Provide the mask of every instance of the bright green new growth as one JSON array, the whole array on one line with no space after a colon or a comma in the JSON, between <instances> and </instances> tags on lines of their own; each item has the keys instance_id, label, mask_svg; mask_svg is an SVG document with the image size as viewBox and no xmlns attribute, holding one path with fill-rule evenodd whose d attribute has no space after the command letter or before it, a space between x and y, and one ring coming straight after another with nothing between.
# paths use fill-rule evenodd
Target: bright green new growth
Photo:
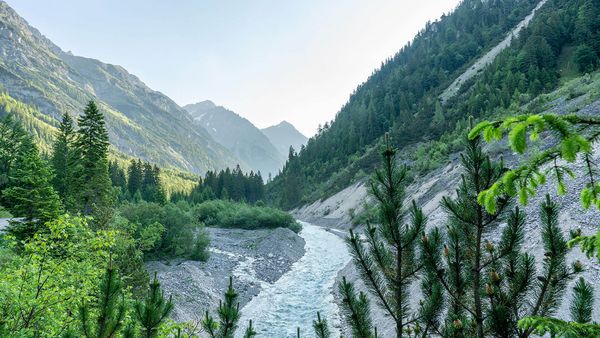
<instances>
[{"instance_id":1,"label":"bright green new growth","mask_svg":"<svg viewBox=\"0 0 600 338\"><path fill-rule=\"evenodd\" d=\"M550 334L553 336L557 336L569 338L587 337L591 338L600 336L600 325L596 323L591 323L594 304L594 290L592 285L588 283L581 277L573 288L573 297L570 308L572 322L570 322L554 318L535 316L527 317L519 321L519 327L524 330L528 330L540 335Z\"/></svg>"},{"instance_id":2,"label":"bright green new growth","mask_svg":"<svg viewBox=\"0 0 600 338\"><path fill-rule=\"evenodd\" d=\"M516 169L506 172L502 179L497 180L491 188L480 193L479 198L479 203L485 206L487 210L492 211L496 208L495 198L503 194L507 194L512 196L519 195L521 203L526 204L529 197L534 195L539 187L546 183L547 175L552 175L556 178L557 191L560 196L566 193L565 175L574 179L575 175L570 167L577 158L581 158L585 165L585 174L589 183L580 192L581 205L587 209L593 205L600 210L600 184L598 169L591 156L592 145L600 139L600 118L592 116L541 114L533 114L507 118L506 120L493 122L483 121L473 128L469 134L471 140L482 133L486 141L499 140L507 133L510 146L519 154L523 154L527 148L526 136L529 131L531 141L537 140L540 134L544 132L556 138L556 144L534 155L529 162ZM570 242L570 246L578 244L582 244L582 250L589 256L595 255L600 259L600 231L594 236L579 236Z\"/></svg>"}]
</instances>

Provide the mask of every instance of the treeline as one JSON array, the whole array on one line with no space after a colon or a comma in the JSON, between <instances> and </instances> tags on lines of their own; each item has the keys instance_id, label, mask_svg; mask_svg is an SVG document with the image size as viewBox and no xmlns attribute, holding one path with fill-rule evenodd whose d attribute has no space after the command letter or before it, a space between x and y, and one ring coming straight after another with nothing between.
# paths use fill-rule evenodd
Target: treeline
<instances>
[{"instance_id":1,"label":"treeline","mask_svg":"<svg viewBox=\"0 0 600 338\"><path fill-rule=\"evenodd\" d=\"M269 199L287 208L322 197L344 188L355 179L371 171L379 161L377 154L384 133L389 132L394 146L402 150L424 141L428 146L405 156L405 160L418 162L420 168L427 170L443 164L449 153L458 150L460 137L467 129L467 116L483 117L520 106L530 101L540 94L556 88L562 75L572 76L597 69L599 65L600 47L600 9L597 0L549 0L537 13L529 25L496 60L481 73L461 85L461 89L455 97L443 102L439 96L455 77L465 70L469 63L496 43L522 18L531 11L538 1L489 1L469 0L462 2L452 14L428 25L414 40L391 59L386 61L364 84L360 85L332 122L326 123L305 147L290 157L282 172L268 187Z\"/></svg>"},{"instance_id":2,"label":"treeline","mask_svg":"<svg viewBox=\"0 0 600 338\"><path fill-rule=\"evenodd\" d=\"M189 194L183 193L174 193L171 197L172 201L186 200L192 203L199 203L210 200L217 199L230 200L240 202L254 203L264 200L265 194L263 179L260 172L255 173L252 171L246 175L239 166L232 170L228 168L218 172L208 171L203 179Z\"/></svg>"},{"instance_id":3,"label":"treeline","mask_svg":"<svg viewBox=\"0 0 600 338\"><path fill-rule=\"evenodd\" d=\"M161 182L161 171L159 167L148 162L144 162L140 159L136 160L132 159L127 169L123 169L116 161L109 162L109 173L111 180L113 186L119 189L118 193L121 200L154 202L163 204L166 200L164 189Z\"/></svg>"}]
</instances>

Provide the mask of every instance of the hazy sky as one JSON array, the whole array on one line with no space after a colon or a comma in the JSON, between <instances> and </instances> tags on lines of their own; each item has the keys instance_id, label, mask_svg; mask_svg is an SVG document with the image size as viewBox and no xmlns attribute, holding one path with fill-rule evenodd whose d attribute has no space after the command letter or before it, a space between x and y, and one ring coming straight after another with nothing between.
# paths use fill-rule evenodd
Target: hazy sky
<instances>
[{"instance_id":1,"label":"hazy sky","mask_svg":"<svg viewBox=\"0 0 600 338\"><path fill-rule=\"evenodd\" d=\"M394 54L404 45L430 20L435 20L455 7L460 0L238 0L160 0L6 0L26 20L63 49L78 55L95 58L105 62L121 65L154 89L165 93L181 105L209 99L234 111L250 120L260 128L287 120L308 136L313 134L319 124L332 119L357 85L364 81L381 62Z\"/></svg>"}]
</instances>

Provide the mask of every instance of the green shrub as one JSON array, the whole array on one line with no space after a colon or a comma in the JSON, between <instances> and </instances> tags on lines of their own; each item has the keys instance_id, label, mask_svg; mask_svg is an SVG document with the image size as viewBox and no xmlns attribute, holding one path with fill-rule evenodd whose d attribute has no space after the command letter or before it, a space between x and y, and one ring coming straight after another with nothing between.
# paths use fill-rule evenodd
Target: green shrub
<instances>
[{"instance_id":1,"label":"green shrub","mask_svg":"<svg viewBox=\"0 0 600 338\"><path fill-rule=\"evenodd\" d=\"M167 259L174 258L187 258L203 260L208 259L208 249L209 239L203 224L199 222L197 218L193 217L190 205L184 201L162 205L157 203L141 201L136 203L124 203L119 210L120 215L131 223L135 225L131 235L137 240L140 248L147 258Z\"/></svg>"},{"instance_id":2,"label":"green shrub","mask_svg":"<svg viewBox=\"0 0 600 338\"><path fill-rule=\"evenodd\" d=\"M262 206L254 206L243 203L239 203L221 200L215 200L202 203L195 207L194 212L197 219L208 226L227 228L254 229L271 228L275 228L279 227L288 228L295 232L299 232L302 228L294 219L291 215L278 209Z\"/></svg>"}]
</instances>

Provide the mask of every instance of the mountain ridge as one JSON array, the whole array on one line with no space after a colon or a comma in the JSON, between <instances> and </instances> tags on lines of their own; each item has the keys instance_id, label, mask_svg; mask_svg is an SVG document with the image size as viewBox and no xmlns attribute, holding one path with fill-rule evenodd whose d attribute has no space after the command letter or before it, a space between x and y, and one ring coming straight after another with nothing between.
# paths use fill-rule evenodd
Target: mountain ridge
<instances>
[{"instance_id":1,"label":"mountain ridge","mask_svg":"<svg viewBox=\"0 0 600 338\"><path fill-rule=\"evenodd\" d=\"M277 148L280 153L286 158L288 157L290 145L297 151L299 151L301 147L307 143L308 138L296 129L294 125L284 120L277 124L261 129L261 130Z\"/></svg>"},{"instance_id":2,"label":"mountain ridge","mask_svg":"<svg viewBox=\"0 0 600 338\"><path fill-rule=\"evenodd\" d=\"M51 117L53 122L41 121L49 129L57 123L63 113L76 114L81 111L88 100L96 99L105 116L112 144L116 151L130 156L139 157L167 167L173 167L200 174L210 170L222 169L240 164L246 170L248 166L215 141L201 128L195 127L186 111L165 95L148 87L139 78L120 66L107 64L95 59L76 56L64 51L32 26L7 4L0 0L0 83L8 94L16 100L35 106L44 115Z\"/></svg>"},{"instance_id":3,"label":"mountain ridge","mask_svg":"<svg viewBox=\"0 0 600 338\"><path fill-rule=\"evenodd\" d=\"M256 171L260 171L263 176L274 175L282 168L285 161L285 157L281 155L274 144L249 120L232 111L209 100L205 100L194 104L190 104L183 107L193 118L196 124L201 127L214 139L243 161L249 165L252 170Z\"/></svg>"}]
</instances>

